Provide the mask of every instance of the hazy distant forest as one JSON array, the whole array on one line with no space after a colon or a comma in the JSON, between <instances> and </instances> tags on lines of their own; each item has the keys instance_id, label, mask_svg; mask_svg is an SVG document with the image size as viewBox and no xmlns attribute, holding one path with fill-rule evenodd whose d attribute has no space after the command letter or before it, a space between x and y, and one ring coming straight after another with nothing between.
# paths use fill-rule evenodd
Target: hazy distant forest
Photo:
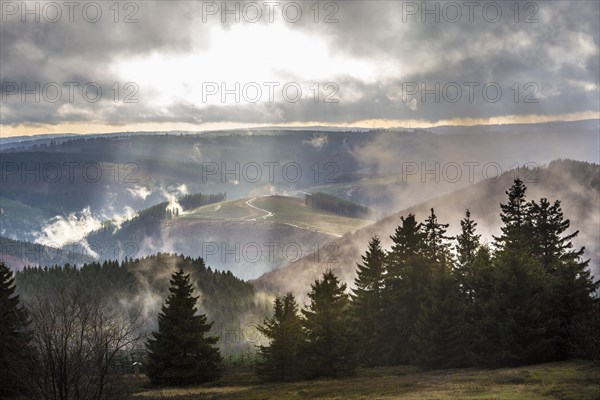
<instances>
[{"instance_id":1,"label":"hazy distant forest","mask_svg":"<svg viewBox=\"0 0 600 400\"><path fill-rule=\"evenodd\" d=\"M579 233L562 211L559 199L527 199L525 183L516 178L499 210L503 225L492 243L484 244L469 210L465 211L458 236L446 236L447 226L432 208L425 221L417 221L414 214L404 215L391 238L393 246L385 252L377 235L371 239L362 260L357 260L355 284L351 290L329 269L307 289L309 302L303 307L291 293L272 300L258 297L253 286L230 273L210 269L202 259L163 254L137 259L72 266L30 267L13 274L4 264L0 267L0 298L2 306L0 382L3 397L54 399L103 399L116 397L124 385L123 377L134 371L146 374L154 386L179 386L209 382L238 369L253 370L263 381L288 381L353 375L358 368L412 364L421 368L498 367L580 358L600 363L599 283L591 279L584 248L575 248L571 242ZM255 329L265 340L249 344L227 339L227 328L244 316L262 319ZM139 298L162 305L159 315L148 315ZM237 357L228 357L230 349L242 346ZM157 299L149 293L161 293Z\"/></svg>"}]
</instances>

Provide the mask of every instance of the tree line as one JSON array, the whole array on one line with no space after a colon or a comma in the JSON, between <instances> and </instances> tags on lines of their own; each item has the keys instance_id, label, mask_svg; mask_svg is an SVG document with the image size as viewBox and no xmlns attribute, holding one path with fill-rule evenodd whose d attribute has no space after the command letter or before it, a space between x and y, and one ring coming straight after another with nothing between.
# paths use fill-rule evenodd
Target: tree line
<instances>
[{"instance_id":1,"label":"tree line","mask_svg":"<svg viewBox=\"0 0 600 400\"><path fill-rule=\"evenodd\" d=\"M123 238L123 242L132 241L141 241L146 233L159 231L162 223L175 217L179 216L179 208L169 208L169 202L165 201L142 210L138 212L136 216L122 223L118 229L116 224L111 221L106 222L100 229L91 233L87 238L92 242L97 242L101 243L114 241L116 231L118 236ZM177 200L183 211L194 209L202 206L219 202L226 200L226 193L208 194L197 193L180 196Z\"/></svg>"},{"instance_id":2,"label":"tree line","mask_svg":"<svg viewBox=\"0 0 600 400\"><path fill-rule=\"evenodd\" d=\"M199 291L204 294L201 305L203 310L218 319L250 312L254 309L254 289L252 285L236 277L229 271L221 271L206 265L203 259L167 253L159 253L146 257L126 259L120 262L115 260L110 261L84 263L80 266L69 264L46 267L27 267L15 273L17 288L26 303L33 302L40 293L51 293L57 290L73 289L80 287L86 292L95 296L113 299L127 299L131 309L143 305L143 295L156 295L163 299L168 292L169 282L169 265L181 268L190 275ZM131 299L141 299L136 301Z\"/></svg>"},{"instance_id":3,"label":"tree line","mask_svg":"<svg viewBox=\"0 0 600 400\"><path fill-rule=\"evenodd\" d=\"M369 208L332 195L320 192L313 193L305 193L305 205L315 209L323 210L337 214L354 218L362 218L366 219L371 218L375 215L375 212Z\"/></svg>"},{"instance_id":4,"label":"tree line","mask_svg":"<svg viewBox=\"0 0 600 400\"><path fill-rule=\"evenodd\" d=\"M403 218L391 237L393 244L389 251L383 250L378 236L373 237L357 268L354 286L350 293L331 270L310 286L308 308L300 310L293 294L275 299L273 316L265 320L259 330L270 339L270 345L260 347L259 374L266 380L287 380L352 374L358 365L367 367L407 364L414 364L423 368L488 367L510 366L579 357L600 360L600 343L597 334L600 330L598 290L600 281L593 282L583 248L575 249L572 243L579 231L569 232L570 222L563 215L560 201L550 202L547 198L527 202L525 185L518 178L507 192L507 201L501 205L501 232L490 245L483 243L476 230L477 224L466 209L459 234L452 238L446 235L448 224L440 222L433 208L424 222L418 222L413 213Z\"/></svg>"}]
</instances>

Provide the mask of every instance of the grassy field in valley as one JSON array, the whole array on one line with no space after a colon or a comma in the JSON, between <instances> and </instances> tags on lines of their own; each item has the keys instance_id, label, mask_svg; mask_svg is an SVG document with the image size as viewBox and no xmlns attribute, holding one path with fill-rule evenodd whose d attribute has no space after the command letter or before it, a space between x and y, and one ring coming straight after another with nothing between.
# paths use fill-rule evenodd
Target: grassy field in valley
<instances>
[{"instance_id":1,"label":"grassy field in valley","mask_svg":"<svg viewBox=\"0 0 600 400\"><path fill-rule=\"evenodd\" d=\"M310 230L341 237L345 233L354 231L369 224L373 221L342 216L326 211L311 208L305 205L303 199L283 196L266 196L254 198L228 201L202 206L179 217L180 222L196 222L200 220L252 222L283 223L299 229Z\"/></svg>"}]
</instances>

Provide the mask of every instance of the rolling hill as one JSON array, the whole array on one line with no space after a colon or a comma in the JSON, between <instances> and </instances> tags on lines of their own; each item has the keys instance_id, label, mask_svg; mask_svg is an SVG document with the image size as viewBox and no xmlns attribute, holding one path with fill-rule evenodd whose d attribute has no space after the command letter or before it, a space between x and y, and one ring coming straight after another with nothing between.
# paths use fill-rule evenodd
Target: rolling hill
<instances>
[{"instance_id":1,"label":"rolling hill","mask_svg":"<svg viewBox=\"0 0 600 400\"><path fill-rule=\"evenodd\" d=\"M326 257L330 243L348 233L368 225L374 221L338 215L333 212L315 209L305 205L303 199L276 195L225 201L208 204L164 218L166 203L162 203L149 209L157 212L143 211L139 215L160 214L161 218L153 218L151 226L138 217L124 223L121 227L92 232L86 239L102 247L121 247L133 243L137 249L135 256L143 256L161 252L179 253L195 257L204 257L207 263L220 269L229 269L241 278L254 278L265 272L273 270L308 255L315 257Z\"/></svg>"},{"instance_id":2,"label":"rolling hill","mask_svg":"<svg viewBox=\"0 0 600 400\"><path fill-rule=\"evenodd\" d=\"M206 205L181 216L177 221L190 222L197 220L218 221L227 221L236 220L242 222L264 221L284 224L293 227L339 237L346 233L357 229L367 224L368 220L337 215L334 211L327 211L311 208L305 205L302 199L284 196L265 196Z\"/></svg>"}]
</instances>

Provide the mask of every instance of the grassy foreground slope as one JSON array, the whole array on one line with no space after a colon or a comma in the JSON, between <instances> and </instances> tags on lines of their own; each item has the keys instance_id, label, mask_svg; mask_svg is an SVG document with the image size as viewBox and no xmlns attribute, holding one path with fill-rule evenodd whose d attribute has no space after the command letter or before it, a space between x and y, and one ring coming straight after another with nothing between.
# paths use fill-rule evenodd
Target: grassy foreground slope
<instances>
[{"instance_id":1,"label":"grassy foreground slope","mask_svg":"<svg viewBox=\"0 0 600 400\"><path fill-rule=\"evenodd\" d=\"M153 400L158 399L195 400L206 399L241 400L276 399L280 400L303 399L321 399L326 400L341 399L479 399L552 399L579 400L600 398L600 371L587 362L572 361L574 362L551 363L515 368L507 368L494 370L462 369L419 372L412 367L379 368L362 370L353 378L258 385L251 376L227 376L212 386L171 389L142 389L133 394L132 398Z\"/></svg>"}]
</instances>

